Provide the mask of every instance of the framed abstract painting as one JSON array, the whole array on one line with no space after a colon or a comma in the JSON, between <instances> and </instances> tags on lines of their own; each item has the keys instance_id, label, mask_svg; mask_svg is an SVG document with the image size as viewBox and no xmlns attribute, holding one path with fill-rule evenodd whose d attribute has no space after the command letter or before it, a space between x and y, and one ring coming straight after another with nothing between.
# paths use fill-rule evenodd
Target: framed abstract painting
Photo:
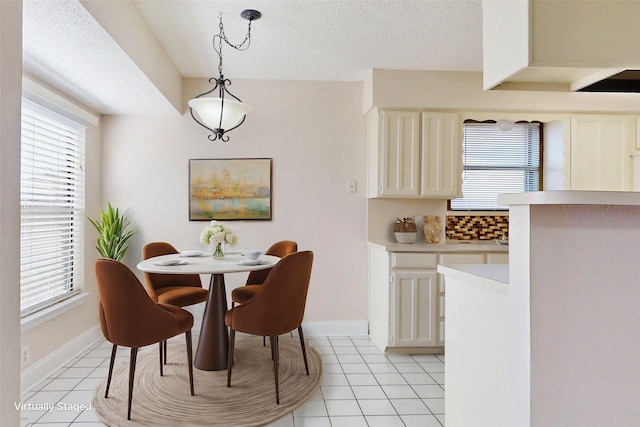
<instances>
[{"instance_id":1,"label":"framed abstract painting","mask_svg":"<svg viewBox=\"0 0 640 427\"><path fill-rule=\"evenodd\" d=\"M272 158L241 158L236 159L189 159L189 221L226 220L271 220L272 184Z\"/></svg>"}]
</instances>

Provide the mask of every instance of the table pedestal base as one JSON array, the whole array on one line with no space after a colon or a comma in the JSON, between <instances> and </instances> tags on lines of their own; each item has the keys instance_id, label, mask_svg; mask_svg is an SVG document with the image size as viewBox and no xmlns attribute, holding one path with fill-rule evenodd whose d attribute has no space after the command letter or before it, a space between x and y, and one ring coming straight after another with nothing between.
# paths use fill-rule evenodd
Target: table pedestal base
<instances>
[{"instance_id":1,"label":"table pedestal base","mask_svg":"<svg viewBox=\"0 0 640 427\"><path fill-rule=\"evenodd\" d=\"M225 324L224 318L227 311L227 302L224 278L224 274L212 274L210 281L209 293L204 311L202 324L197 348L193 365L200 370L213 371L223 370L227 369L229 341L228 330Z\"/></svg>"}]
</instances>

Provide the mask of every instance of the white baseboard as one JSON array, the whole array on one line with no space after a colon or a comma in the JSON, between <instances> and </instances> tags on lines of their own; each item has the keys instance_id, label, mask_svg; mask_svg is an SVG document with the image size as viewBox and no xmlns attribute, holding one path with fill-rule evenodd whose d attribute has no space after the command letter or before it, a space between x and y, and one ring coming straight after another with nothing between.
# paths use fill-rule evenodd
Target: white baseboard
<instances>
[{"instance_id":1,"label":"white baseboard","mask_svg":"<svg viewBox=\"0 0 640 427\"><path fill-rule=\"evenodd\" d=\"M318 336L368 336L368 321L306 321L302 323L305 337Z\"/></svg>"},{"instance_id":2,"label":"white baseboard","mask_svg":"<svg viewBox=\"0 0 640 427\"><path fill-rule=\"evenodd\" d=\"M23 395L46 378L59 369L68 361L104 337L99 324L96 325L50 354L37 362L21 371L21 376L20 393Z\"/></svg>"}]
</instances>

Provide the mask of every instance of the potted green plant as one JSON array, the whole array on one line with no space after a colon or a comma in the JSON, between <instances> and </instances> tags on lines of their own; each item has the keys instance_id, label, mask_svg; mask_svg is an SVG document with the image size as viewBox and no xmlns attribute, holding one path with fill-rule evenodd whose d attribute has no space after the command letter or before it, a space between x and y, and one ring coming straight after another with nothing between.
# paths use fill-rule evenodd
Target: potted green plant
<instances>
[{"instance_id":1,"label":"potted green plant","mask_svg":"<svg viewBox=\"0 0 640 427\"><path fill-rule=\"evenodd\" d=\"M135 231L127 230L130 221L125 217L126 210L120 213L118 208L113 208L109 203L106 211L100 209L100 216L99 220L88 219L97 231L99 235L97 242L96 248L102 257L119 261L123 258L128 247L126 243L135 233Z\"/></svg>"}]
</instances>

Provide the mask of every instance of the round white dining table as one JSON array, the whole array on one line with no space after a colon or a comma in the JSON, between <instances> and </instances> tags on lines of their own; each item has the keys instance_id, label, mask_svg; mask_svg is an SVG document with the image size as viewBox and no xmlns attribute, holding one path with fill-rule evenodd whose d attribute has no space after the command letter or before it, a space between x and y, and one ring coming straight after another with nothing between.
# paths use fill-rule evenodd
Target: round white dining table
<instances>
[{"instance_id":1,"label":"round white dining table","mask_svg":"<svg viewBox=\"0 0 640 427\"><path fill-rule=\"evenodd\" d=\"M263 255L259 256L260 264L256 265L248 265L244 263L245 258L239 253L227 253L224 260L214 259L210 252L200 256L187 257L177 254L164 255L144 260L137 264L137 268L141 271L149 273L168 274L211 274L209 290L202 321L197 350L194 359L194 366L200 370L214 371L227 369L229 340L228 329L225 324L224 318L228 309L224 277L224 273L246 272L265 269L273 267L281 258L269 255ZM161 265L170 260L178 260L181 264L173 265Z\"/></svg>"}]
</instances>

